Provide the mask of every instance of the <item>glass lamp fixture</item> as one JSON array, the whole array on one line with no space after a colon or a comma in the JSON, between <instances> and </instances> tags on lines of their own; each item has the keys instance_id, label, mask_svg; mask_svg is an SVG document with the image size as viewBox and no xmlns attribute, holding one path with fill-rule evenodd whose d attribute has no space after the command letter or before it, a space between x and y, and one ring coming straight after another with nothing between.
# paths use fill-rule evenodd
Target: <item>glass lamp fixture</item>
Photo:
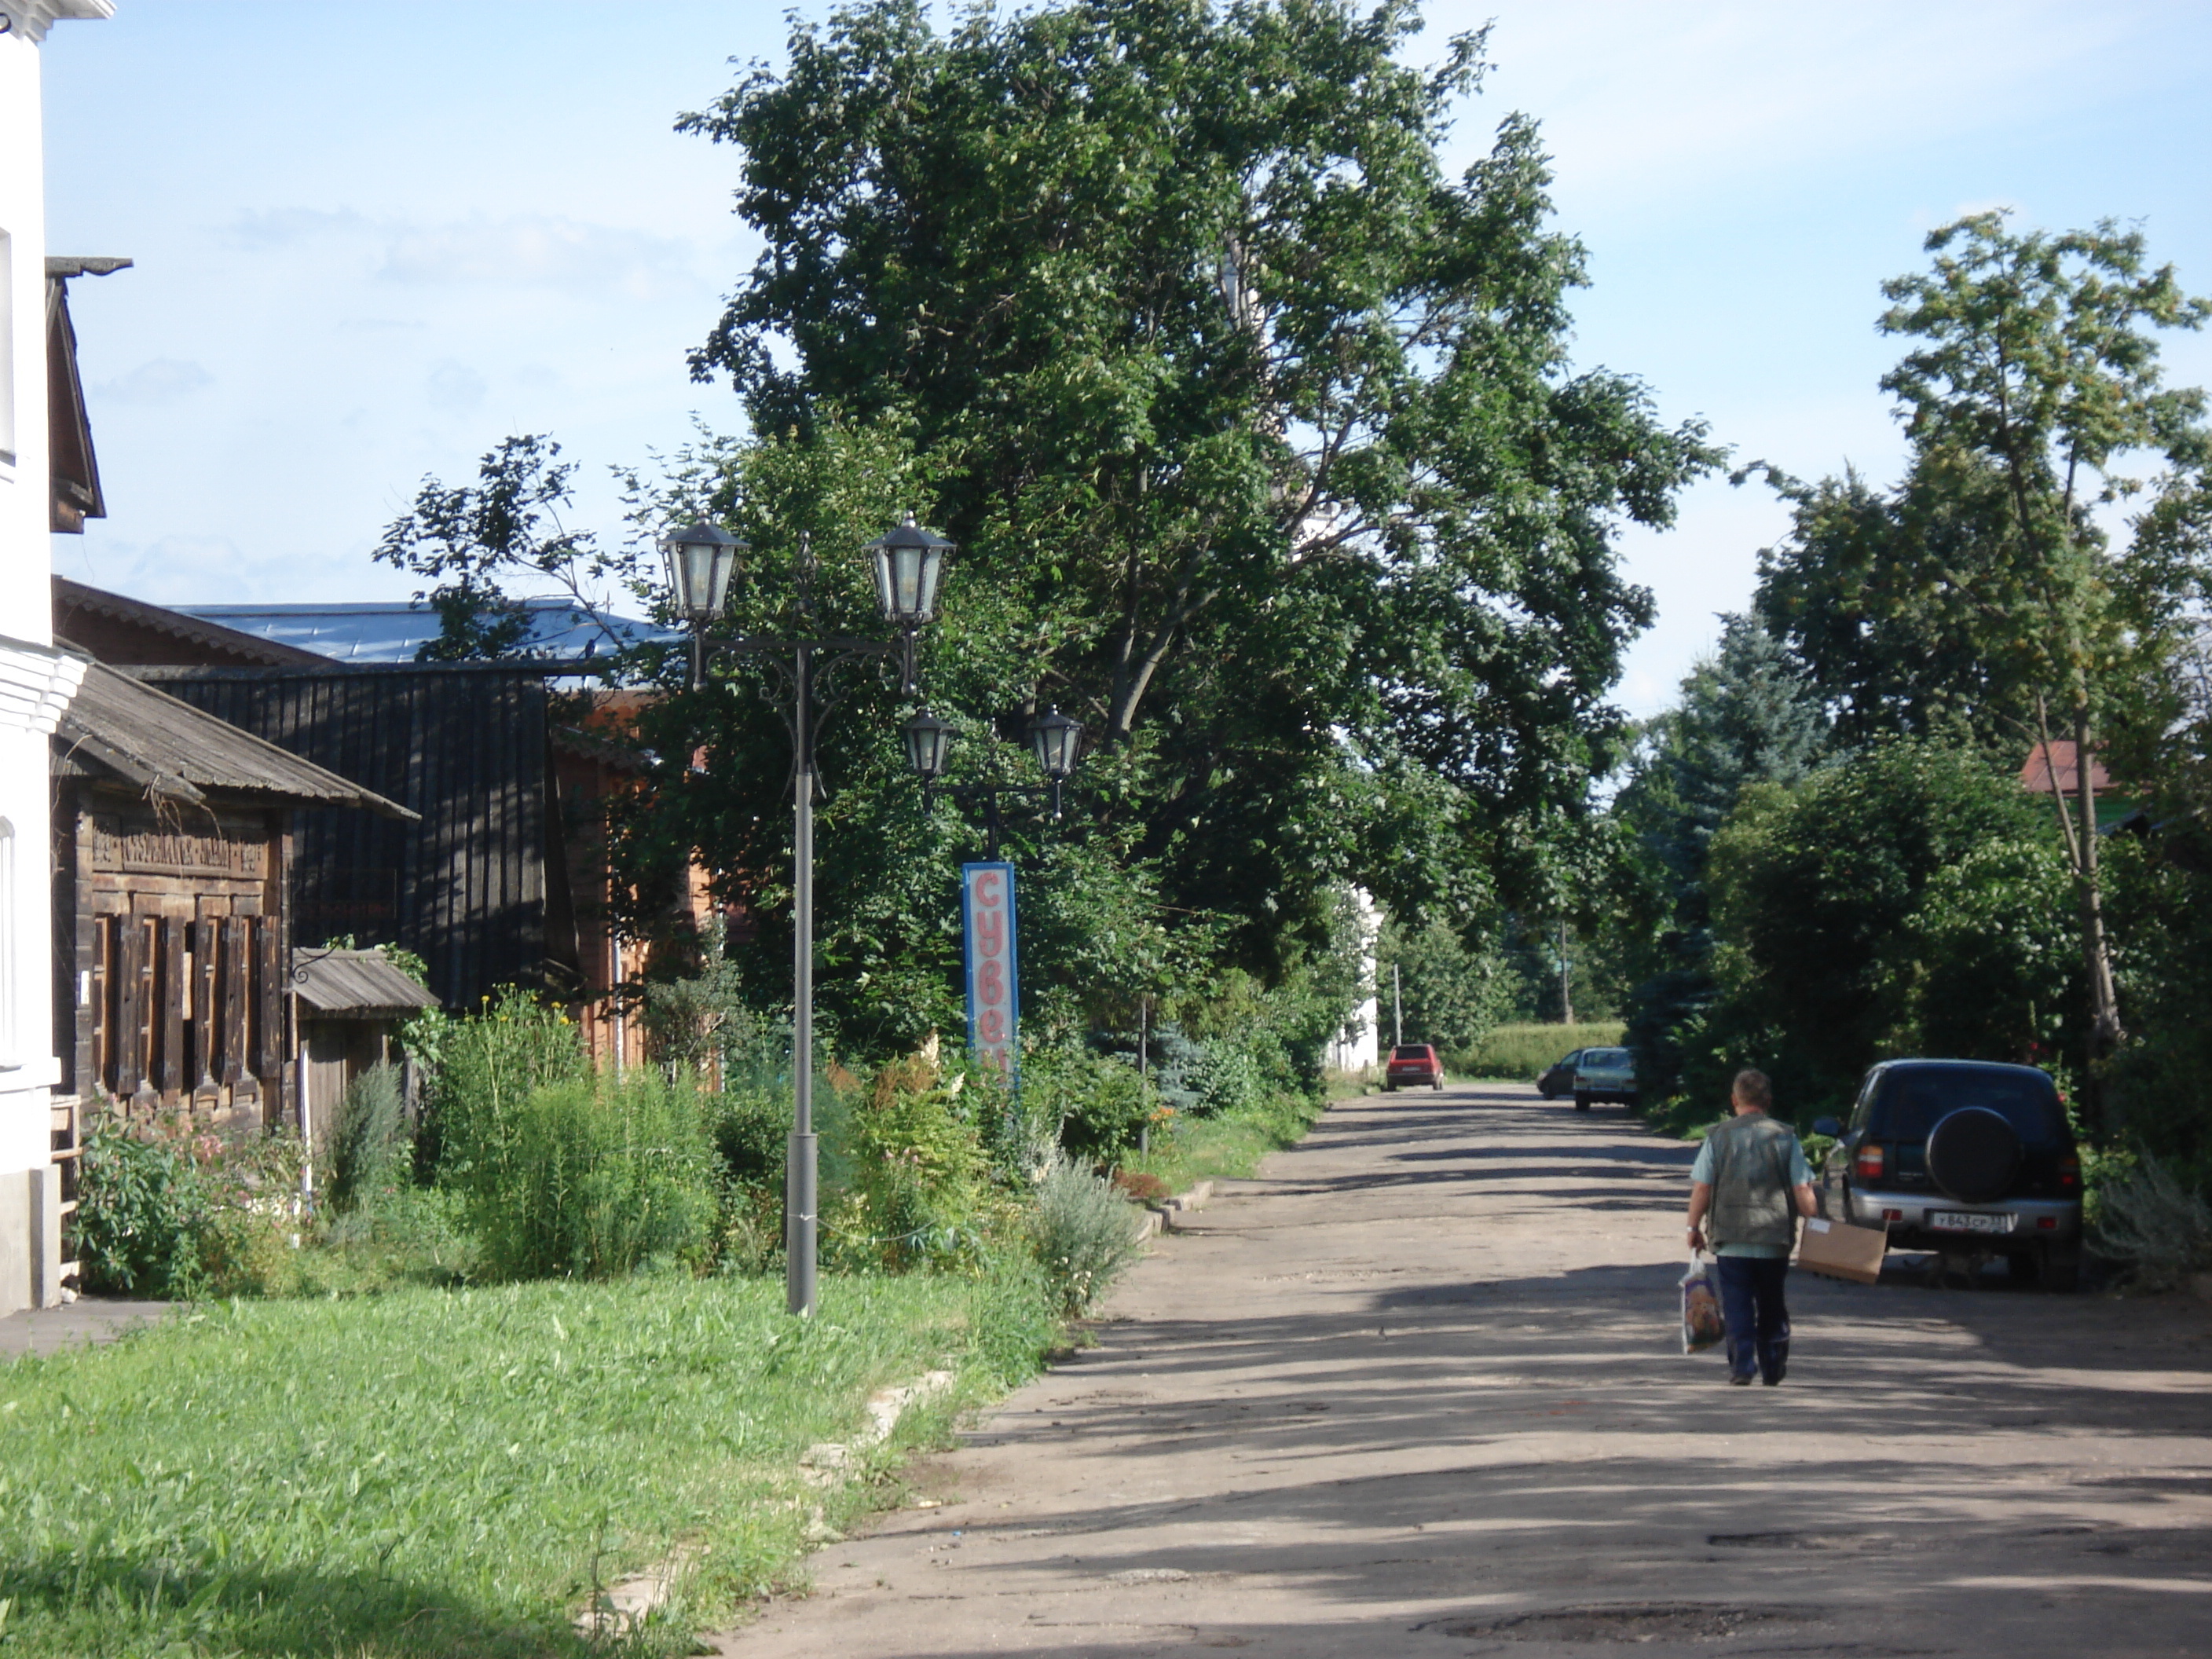
<instances>
[{"instance_id":1,"label":"glass lamp fixture","mask_svg":"<svg viewBox=\"0 0 2212 1659\"><path fill-rule=\"evenodd\" d=\"M910 512L902 523L868 546L872 556L878 602L884 621L908 629L933 622L944 559L955 544L918 526Z\"/></svg>"},{"instance_id":2,"label":"glass lamp fixture","mask_svg":"<svg viewBox=\"0 0 2212 1659\"><path fill-rule=\"evenodd\" d=\"M1030 733L1037 760L1047 778L1057 785L1073 774L1078 762L1083 724L1051 708L1032 723Z\"/></svg>"},{"instance_id":3,"label":"glass lamp fixture","mask_svg":"<svg viewBox=\"0 0 2212 1659\"><path fill-rule=\"evenodd\" d=\"M942 776L954 728L925 708L908 720L902 729L910 766L927 785Z\"/></svg>"},{"instance_id":4,"label":"glass lamp fixture","mask_svg":"<svg viewBox=\"0 0 2212 1659\"><path fill-rule=\"evenodd\" d=\"M750 545L715 526L696 522L669 532L659 542L667 562L672 600L678 613L694 625L703 623L723 612L738 556Z\"/></svg>"}]
</instances>

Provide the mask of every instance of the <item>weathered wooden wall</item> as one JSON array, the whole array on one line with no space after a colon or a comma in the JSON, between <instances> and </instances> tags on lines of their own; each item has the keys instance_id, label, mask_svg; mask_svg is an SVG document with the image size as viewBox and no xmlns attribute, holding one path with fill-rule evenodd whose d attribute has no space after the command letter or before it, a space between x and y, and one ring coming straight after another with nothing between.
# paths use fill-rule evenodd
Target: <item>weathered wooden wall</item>
<instances>
[{"instance_id":1,"label":"weathered wooden wall","mask_svg":"<svg viewBox=\"0 0 2212 1659\"><path fill-rule=\"evenodd\" d=\"M216 1126L263 1127L288 1118L289 934L285 911L289 851L282 810L161 809L123 791L75 781L58 791L58 814L57 939L71 941L70 984L58 988L58 1006L73 1010L64 1089L90 1098L104 1092L132 1113L186 1110Z\"/></svg>"}]
</instances>

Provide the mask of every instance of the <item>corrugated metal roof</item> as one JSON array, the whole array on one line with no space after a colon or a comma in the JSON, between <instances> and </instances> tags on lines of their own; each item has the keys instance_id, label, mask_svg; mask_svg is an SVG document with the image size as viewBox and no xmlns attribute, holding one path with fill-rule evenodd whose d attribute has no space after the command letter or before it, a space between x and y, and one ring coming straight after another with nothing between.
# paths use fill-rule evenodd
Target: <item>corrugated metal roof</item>
<instances>
[{"instance_id":1,"label":"corrugated metal roof","mask_svg":"<svg viewBox=\"0 0 2212 1659\"><path fill-rule=\"evenodd\" d=\"M301 1001L323 1017L399 1018L438 1005L438 999L374 951L295 949L293 954L293 987Z\"/></svg>"},{"instance_id":2,"label":"corrugated metal roof","mask_svg":"<svg viewBox=\"0 0 2212 1659\"><path fill-rule=\"evenodd\" d=\"M427 601L332 604L177 605L169 608L242 632L337 660L353 662L414 662L421 647L441 635L441 617ZM630 618L592 613L567 597L517 600L530 630L514 654L519 658L568 662L598 659L638 642L673 642L686 637L679 631Z\"/></svg>"},{"instance_id":3,"label":"corrugated metal roof","mask_svg":"<svg viewBox=\"0 0 2212 1659\"><path fill-rule=\"evenodd\" d=\"M251 794L272 803L295 806L357 806L393 819L414 820L416 813L289 751L101 664L91 663L54 732L58 770L82 774L104 770L156 793L198 805L209 788Z\"/></svg>"}]
</instances>

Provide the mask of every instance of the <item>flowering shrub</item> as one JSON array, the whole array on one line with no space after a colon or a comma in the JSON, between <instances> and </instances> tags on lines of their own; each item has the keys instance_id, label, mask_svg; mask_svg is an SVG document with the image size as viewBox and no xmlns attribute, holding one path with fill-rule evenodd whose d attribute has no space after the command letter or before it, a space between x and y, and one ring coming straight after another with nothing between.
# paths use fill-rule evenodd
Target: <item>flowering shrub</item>
<instances>
[{"instance_id":1,"label":"flowering shrub","mask_svg":"<svg viewBox=\"0 0 2212 1659\"><path fill-rule=\"evenodd\" d=\"M283 1132L230 1139L179 1117L134 1125L110 1112L92 1118L85 1133L72 1243L87 1291L165 1299L265 1293L289 1285L291 1251L301 1225L299 1197L302 1154L296 1138Z\"/></svg>"}]
</instances>

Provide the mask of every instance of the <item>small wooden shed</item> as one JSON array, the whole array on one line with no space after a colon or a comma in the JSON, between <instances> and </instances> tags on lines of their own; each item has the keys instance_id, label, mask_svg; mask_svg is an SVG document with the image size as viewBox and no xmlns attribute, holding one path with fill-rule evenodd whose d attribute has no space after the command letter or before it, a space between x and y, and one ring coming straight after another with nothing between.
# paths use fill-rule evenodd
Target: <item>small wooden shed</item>
<instances>
[{"instance_id":1,"label":"small wooden shed","mask_svg":"<svg viewBox=\"0 0 2212 1659\"><path fill-rule=\"evenodd\" d=\"M290 813L301 807L352 807L410 820L415 815L362 787L104 665L92 663L52 738L56 1051L63 1059L63 1091L87 1100L103 1095L131 1113L186 1112L210 1127L264 1127L288 1120L291 1060Z\"/></svg>"},{"instance_id":2,"label":"small wooden shed","mask_svg":"<svg viewBox=\"0 0 2212 1659\"><path fill-rule=\"evenodd\" d=\"M374 950L301 949L293 951L293 988L297 1001L301 1103L303 1120L319 1136L325 1132L339 1100L356 1077L380 1063L397 1063L396 1038L398 1024L423 1010L440 1006L438 999Z\"/></svg>"}]
</instances>

